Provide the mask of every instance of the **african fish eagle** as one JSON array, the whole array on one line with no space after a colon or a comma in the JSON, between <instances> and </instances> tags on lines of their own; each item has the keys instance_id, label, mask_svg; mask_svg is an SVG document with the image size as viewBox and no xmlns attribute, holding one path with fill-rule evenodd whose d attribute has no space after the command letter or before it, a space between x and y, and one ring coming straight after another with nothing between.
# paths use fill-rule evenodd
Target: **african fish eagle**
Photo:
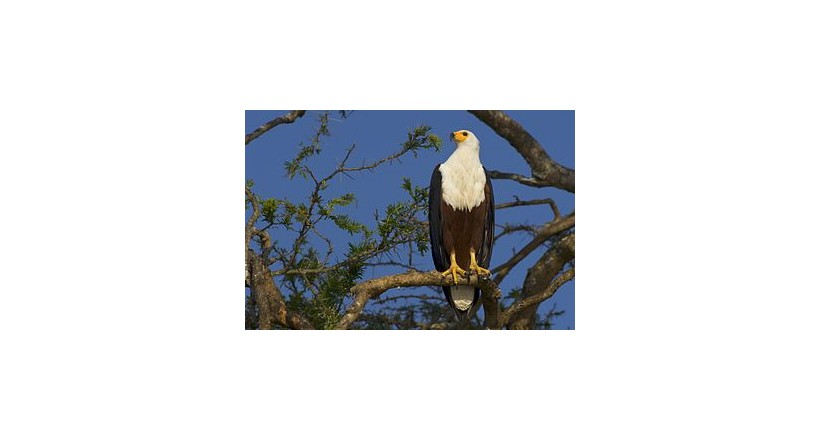
<instances>
[{"instance_id":1,"label":"african fish eagle","mask_svg":"<svg viewBox=\"0 0 820 440\"><path fill-rule=\"evenodd\" d=\"M489 267L494 239L494 205L493 188L479 159L479 140L471 131L461 130L450 134L450 138L455 142L456 148L447 161L436 166L432 174L429 192L429 226L431 247L435 268L445 276L452 276L454 285L459 283L459 276L467 273L466 268L479 276L490 275ZM443 287L444 294L459 320L468 318L479 302L480 290L474 287L453 285Z\"/></svg>"}]
</instances>

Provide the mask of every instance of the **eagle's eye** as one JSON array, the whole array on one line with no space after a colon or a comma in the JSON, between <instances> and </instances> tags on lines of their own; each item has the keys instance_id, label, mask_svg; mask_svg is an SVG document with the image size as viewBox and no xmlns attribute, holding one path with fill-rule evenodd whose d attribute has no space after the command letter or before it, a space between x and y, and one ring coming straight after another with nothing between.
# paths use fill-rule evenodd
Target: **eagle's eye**
<instances>
[{"instance_id":1,"label":"eagle's eye","mask_svg":"<svg viewBox=\"0 0 820 440\"><path fill-rule=\"evenodd\" d=\"M464 135L465 137L469 135L468 134L466 131L464 131L461 133L463 137Z\"/></svg>"}]
</instances>

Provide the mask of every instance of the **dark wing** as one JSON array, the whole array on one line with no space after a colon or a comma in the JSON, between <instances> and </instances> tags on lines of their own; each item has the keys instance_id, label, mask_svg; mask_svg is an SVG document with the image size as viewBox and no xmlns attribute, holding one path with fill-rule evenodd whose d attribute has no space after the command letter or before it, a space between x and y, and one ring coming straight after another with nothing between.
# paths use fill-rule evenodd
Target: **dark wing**
<instances>
[{"instance_id":1,"label":"dark wing","mask_svg":"<svg viewBox=\"0 0 820 440\"><path fill-rule=\"evenodd\" d=\"M428 200L429 206L428 218L430 237L430 247L435 267L440 272L448 269L449 263L443 243L441 203L442 191L442 177L439 169L440 165L437 165L432 174L430 183Z\"/></svg>"},{"instance_id":2,"label":"dark wing","mask_svg":"<svg viewBox=\"0 0 820 440\"><path fill-rule=\"evenodd\" d=\"M494 238L494 213L495 209L494 204L494 197L491 179L487 176L485 186L485 201L487 204L484 233L481 246L478 257L478 262L480 266L489 269L493 246ZM487 172L486 169L484 169L486 176Z\"/></svg>"}]
</instances>

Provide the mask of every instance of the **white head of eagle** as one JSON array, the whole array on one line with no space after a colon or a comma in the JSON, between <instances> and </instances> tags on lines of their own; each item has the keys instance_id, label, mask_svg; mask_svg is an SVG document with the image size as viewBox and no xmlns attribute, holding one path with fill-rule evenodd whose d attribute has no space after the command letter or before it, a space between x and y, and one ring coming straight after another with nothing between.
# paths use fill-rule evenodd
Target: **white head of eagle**
<instances>
[{"instance_id":1,"label":"white head of eagle","mask_svg":"<svg viewBox=\"0 0 820 440\"><path fill-rule=\"evenodd\" d=\"M456 143L456 149L446 161L435 168L431 180L429 199L429 219L431 248L436 269L445 276L452 277L453 286L442 286L445 296L459 319L468 318L477 305L480 294L479 289L468 286L458 286L460 276L472 273L481 276L489 275L489 267L494 235L494 203L492 186L479 159L479 139L471 132L464 129L450 133L450 138Z\"/></svg>"}]
</instances>

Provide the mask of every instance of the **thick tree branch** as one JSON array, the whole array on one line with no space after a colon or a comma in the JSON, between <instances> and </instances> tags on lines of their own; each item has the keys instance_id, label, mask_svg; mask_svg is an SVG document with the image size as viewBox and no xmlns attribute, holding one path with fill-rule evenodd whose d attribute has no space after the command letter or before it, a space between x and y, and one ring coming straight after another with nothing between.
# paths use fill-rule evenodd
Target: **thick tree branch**
<instances>
[{"instance_id":1,"label":"thick tree branch","mask_svg":"<svg viewBox=\"0 0 820 440\"><path fill-rule=\"evenodd\" d=\"M252 207L252 211L251 215L246 224L245 245L246 249L250 248L249 247L251 238L257 229L253 226L260 215L260 211L258 203L255 197L248 187L246 187L245 191L247 199L251 202Z\"/></svg>"},{"instance_id":2,"label":"thick tree branch","mask_svg":"<svg viewBox=\"0 0 820 440\"><path fill-rule=\"evenodd\" d=\"M259 236L261 242L262 254L263 258L267 258L273 243L269 235L264 228L260 230L255 227L255 223L259 217L261 212L259 208L258 202L254 194L246 186L246 198L251 202L252 208L252 212L246 224L245 237L246 260L245 273L245 283L246 287L250 287L250 272L248 256L248 252L251 252L250 245L251 240L254 235Z\"/></svg>"},{"instance_id":3,"label":"thick tree branch","mask_svg":"<svg viewBox=\"0 0 820 440\"><path fill-rule=\"evenodd\" d=\"M574 193L575 180L573 170L553 161L537 140L531 135L517 122L502 111L492 110L472 110L471 113L505 139L516 149L530 166L532 174L532 178L494 171L490 173L490 178L505 178L515 180L527 185L540 187L547 186L556 187Z\"/></svg>"},{"instance_id":4,"label":"thick tree branch","mask_svg":"<svg viewBox=\"0 0 820 440\"><path fill-rule=\"evenodd\" d=\"M574 213L570 213L569 215L555 219L541 228L531 242L529 243L506 262L491 270L495 275L494 282L499 285L509 273L513 267L525 258L542 244L549 238L554 235L567 230L575 226L575 222Z\"/></svg>"},{"instance_id":5,"label":"thick tree branch","mask_svg":"<svg viewBox=\"0 0 820 440\"><path fill-rule=\"evenodd\" d=\"M443 277L438 271L422 272L410 271L406 273L391 275L365 281L355 285L351 290L353 301L348 307L337 326L336 329L346 329L356 321L361 314L368 301L377 297L389 289L403 287L448 286L453 285L451 277ZM479 287L482 291L484 297L489 297L490 303L496 303L501 296L501 292L496 284L489 278L478 278L472 275L469 280L462 279L459 285L466 285Z\"/></svg>"},{"instance_id":6,"label":"thick tree branch","mask_svg":"<svg viewBox=\"0 0 820 440\"><path fill-rule=\"evenodd\" d=\"M246 263L245 261L245 286L250 288L250 265L249 261L250 243L252 237L256 231L254 225L260 214L258 203L255 197L248 187L245 187L246 196L252 205L252 213L246 224L245 237Z\"/></svg>"},{"instance_id":7,"label":"thick tree branch","mask_svg":"<svg viewBox=\"0 0 820 440\"><path fill-rule=\"evenodd\" d=\"M264 259L253 251L248 251L248 257L250 268L250 288L259 309L258 328L262 330L272 329L277 325L293 329L312 329L313 327L310 322L299 314L288 310L281 292L276 285Z\"/></svg>"},{"instance_id":8,"label":"thick tree branch","mask_svg":"<svg viewBox=\"0 0 820 440\"><path fill-rule=\"evenodd\" d=\"M294 110L282 116L280 116L262 125L252 132L246 135L245 142L246 146L252 141L276 126L285 123L292 123L297 119L301 117L305 114L306 110Z\"/></svg>"},{"instance_id":9,"label":"thick tree branch","mask_svg":"<svg viewBox=\"0 0 820 440\"><path fill-rule=\"evenodd\" d=\"M252 213L246 224L245 244L246 248L245 285L251 289L251 294L259 310L258 329L271 329L276 325L297 329L309 329L314 328L307 320L297 313L288 311L282 294L274 282L273 277L266 263L266 257L257 254L249 248L251 239L254 235L260 235L263 251L272 245L271 240L267 232L256 229L254 225L260 214L259 206L254 194L246 187L246 196L252 204Z\"/></svg>"}]
</instances>

